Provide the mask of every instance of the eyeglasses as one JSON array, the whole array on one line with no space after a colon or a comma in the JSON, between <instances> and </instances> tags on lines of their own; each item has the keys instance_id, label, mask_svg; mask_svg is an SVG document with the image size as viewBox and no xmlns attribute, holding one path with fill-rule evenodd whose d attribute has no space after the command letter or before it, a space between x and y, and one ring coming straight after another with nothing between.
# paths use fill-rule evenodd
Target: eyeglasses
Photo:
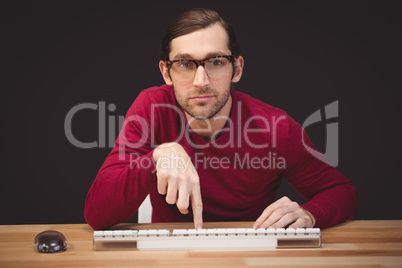
<instances>
[{"instance_id":1,"label":"eyeglasses","mask_svg":"<svg viewBox=\"0 0 402 268\"><path fill-rule=\"evenodd\" d=\"M189 81L194 79L195 73L199 66L203 66L208 76L212 78L222 78L227 75L231 72L231 64L234 60L234 56L228 55L222 56L216 56L208 58L203 60L181 59L174 60L170 61L165 61L167 68L172 72L174 77L179 81Z\"/></svg>"}]
</instances>

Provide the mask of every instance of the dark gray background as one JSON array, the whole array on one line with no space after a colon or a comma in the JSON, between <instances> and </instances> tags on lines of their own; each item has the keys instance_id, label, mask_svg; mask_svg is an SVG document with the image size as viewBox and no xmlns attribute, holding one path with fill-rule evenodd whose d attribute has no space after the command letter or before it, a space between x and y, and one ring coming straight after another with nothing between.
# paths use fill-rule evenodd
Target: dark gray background
<instances>
[{"instance_id":1,"label":"dark gray background","mask_svg":"<svg viewBox=\"0 0 402 268\"><path fill-rule=\"evenodd\" d=\"M317 110L339 99L339 144L340 152L338 169L356 185L359 193L359 211L354 219L402 219L400 176L398 166L401 162L401 137L399 92L401 88L401 16L396 5L399 1L266 1L262 4L251 1L235 4L231 1L215 3L211 1L191 2L168 1L161 4L139 4L135 1L12 1L1 3L1 93L1 125L2 159L0 192L1 224L46 223L84 223L83 210L86 193L111 148L80 149L69 143L64 132L64 121L69 109L81 103L98 103L102 101L116 106L116 110L105 116L122 116L142 89L163 83L158 67L161 37L173 17L192 7L208 7L217 9L235 28L245 61L244 76L235 88L286 111L300 123ZM96 141L98 136L98 111L85 110L75 116L72 126L74 135L81 141ZM306 129L319 150L325 150L325 122ZM279 195L286 194L300 202L304 202L284 183Z\"/></svg>"}]
</instances>

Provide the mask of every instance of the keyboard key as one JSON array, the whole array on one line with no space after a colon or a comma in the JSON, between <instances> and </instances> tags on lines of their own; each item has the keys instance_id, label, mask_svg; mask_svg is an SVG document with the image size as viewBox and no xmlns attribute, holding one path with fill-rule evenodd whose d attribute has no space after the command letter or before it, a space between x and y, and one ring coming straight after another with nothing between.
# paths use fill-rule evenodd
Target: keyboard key
<instances>
[{"instance_id":1,"label":"keyboard key","mask_svg":"<svg viewBox=\"0 0 402 268\"><path fill-rule=\"evenodd\" d=\"M148 235L151 236L157 236L158 232L157 230L153 229L152 230L148 230Z\"/></svg>"},{"instance_id":2,"label":"keyboard key","mask_svg":"<svg viewBox=\"0 0 402 268\"><path fill-rule=\"evenodd\" d=\"M133 231L131 230L123 230L122 232L122 236L125 237L132 237L133 235Z\"/></svg>"},{"instance_id":3,"label":"keyboard key","mask_svg":"<svg viewBox=\"0 0 402 268\"><path fill-rule=\"evenodd\" d=\"M245 228L238 228L237 230L237 234L240 235L246 235L247 231L247 229Z\"/></svg>"},{"instance_id":4,"label":"keyboard key","mask_svg":"<svg viewBox=\"0 0 402 268\"><path fill-rule=\"evenodd\" d=\"M228 228L230 229L226 229L227 233L227 235L237 235L237 230L234 228Z\"/></svg>"},{"instance_id":5,"label":"keyboard key","mask_svg":"<svg viewBox=\"0 0 402 268\"><path fill-rule=\"evenodd\" d=\"M96 237L103 237L103 231L94 231L93 237L95 238Z\"/></svg>"},{"instance_id":6,"label":"keyboard key","mask_svg":"<svg viewBox=\"0 0 402 268\"><path fill-rule=\"evenodd\" d=\"M196 235L200 236L204 236L207 235L207 229L199 229L197 230L196 231Z\"/></svg>"},{"instance_id":7,"label":"keyboard key","mask_svg":"<svg viewBox=\"0 0 402 268\"><path fill-rule=\"evenodd\" d=\"M289 235L295 235L296 233L296 229L292 228L287 228L286 230L286 234Z\"/></svg>"},{"instance_id":8,"label":"keyboard key","mask_svg":"<svg viewBox=\"0 0 402 268\"><path fill-rule=\"evenodd\" d=\"M104 237L111 238L113 237L113 231L107 230L108 231L104 231L103 234Z\"/></svg>"},{"instance_id":9,"label":"keyboard key","mask_svg":"<svg viewBox=\"0 0 402 268\"><path fill-rule=\"evenodd\" d=\"M276 231L277 236L278 235L282 235L286 233L286 230L283 228L277 228Z\"/></svg>"},{"instance_id":10,"label":"keyboard key","mask_svg":"<svg viewBox=\"0 0 402 268\"><path fill-rule=\"evenodd\" d=\"M265 230L267 235L276 235L277 232L276 229L272 228L268 228Z\"/></svg>"},{"instance_id":11,"label":"keyboard key","mask_svg":"<svg viewBox=\"0 0 402 268\"><path fill-rule=\"evenodd\" d=\"M215 236L216 234L216 229L207 229L207 235L210 236Z\"/></svg>"},{"instance_id":12,"label":"keyboard key","mask_svg":"<svg viewBox=\"0 0 402 268\"><path fill-rule=\"evenodd\" d=\"M173 230L173 235L178 236L183 236L188 235L188 233L187 229L177 229Z\"/></svg>"},{"instance_id":13,"label":"keyboard key","mask_svg":"<svg viewBox=\"0 0 402 268\"><path fill-rule=\"evenodd\" d=\"M312 234L320 234L320 229L318 228L307 228L306 231L307 233Z\"/></svg>"},{"instance_id":14,"label":"keyboard key","mask_svg":"<svg viewBox=\"0 0 402 268\"><path fill-rule=\"evenodd\" d=\"M216 235L221 236L226 236L227 234L227 229L216 229Z\"/></svg>"},{"instance_id":15,"label":"keyboard key","mask_svg":"<svg viewBox=\"0 0 402 268\"><path fill-rule=\"evenodd\" d=\"M113 232L113 236L117 238L119 238L123 237L123 232L120 230L114 230Z\"/></svg>"},{"instance_id":16,"label":"keyboard key","mask_svg":"<svg viewBox=\"0 0 402 268\"><path fill-rule=\"evenodd\" d=\"M253 228L247 228L246 231L247 235L256 235L257 233L257 231Z\"/></svg>"},{"instance_id":17,"label":"keyboard key","mask_svg":"<svg viewBox=\"0 0 402 268\"><path fill-rule=\"evenodd\" d=\"M196 236L197 234L197 233L196 229L189 229L188 231L188 235L191 236Z\"/></svg>"},{"instance_id":18,"label":"keyboard key","mask_svg":"<svg viewBox=\"0 0 402 268\"><path fill-rule=\"evenodd\" d=\"M165 229L161 229L159 230L158 231L158 236L169 236L170 235L170 231Z\"/></svg>"},{"instance_id":19,"label":"keyboard key","mask_svg":"<svg viewBox=\"0 0 402 268\"><path fill-rule=\"evenodd\" d=\"M143 236L148 236L148 230L139 230L138 235L138 236L145 237Z\"/></svg>"}]
</instances>

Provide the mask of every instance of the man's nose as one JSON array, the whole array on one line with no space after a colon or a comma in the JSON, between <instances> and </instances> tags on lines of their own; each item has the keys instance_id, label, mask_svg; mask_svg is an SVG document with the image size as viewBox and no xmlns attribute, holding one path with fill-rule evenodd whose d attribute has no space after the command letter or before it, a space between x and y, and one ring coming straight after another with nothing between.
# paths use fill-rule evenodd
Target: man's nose
<instances>
[{"instance_id":1,"label":"man's nose","mask_svg":"<svg viewBox=\"0 0 402 268\"><path fill-rule=\"evenodd\" d=\"M204 67L203 66L199 66L196 70L195 77L194 76L193 84L194 86L202 88L208 86L210 82L207 74Z\"/></svg>"}]
</instances>

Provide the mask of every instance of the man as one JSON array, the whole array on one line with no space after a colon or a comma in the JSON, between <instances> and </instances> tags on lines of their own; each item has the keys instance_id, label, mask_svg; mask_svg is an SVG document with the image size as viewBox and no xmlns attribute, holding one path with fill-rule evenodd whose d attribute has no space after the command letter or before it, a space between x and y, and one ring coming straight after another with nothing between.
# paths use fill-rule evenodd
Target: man
<instances>
[{"instance_id":1,"label":"man","mask_svg":"<svg viewBox=\"0 0 402 268\"><path fill-rule=\"evenodd\" d=\"M240 81L244 64L232 27L214 11L206 9L193 9L177 17L169 27L162 42L162 55L159 66L166 85L145 89L136 99L127 114L125 122L115 146L103 165L88 193L85 208L85 219L95 230L104 229L127 220L133 216L146 196L150 193L153 209L152 222L194 221L195 228L202 228L203 221L254 221L253 228L306 227L326 227L346 221L353 217L357 209L357 195L354 186L333 167L314 157L305 150L301 136L305 134L297 123L284 112L249 96L231 89L231 84ZM274 198L282 179L286 178L297 191L309 201L301 206L285 196L275 202ZM304 142L313 147L309 140L305 138Z\"/></svg>"}]
</instances>

